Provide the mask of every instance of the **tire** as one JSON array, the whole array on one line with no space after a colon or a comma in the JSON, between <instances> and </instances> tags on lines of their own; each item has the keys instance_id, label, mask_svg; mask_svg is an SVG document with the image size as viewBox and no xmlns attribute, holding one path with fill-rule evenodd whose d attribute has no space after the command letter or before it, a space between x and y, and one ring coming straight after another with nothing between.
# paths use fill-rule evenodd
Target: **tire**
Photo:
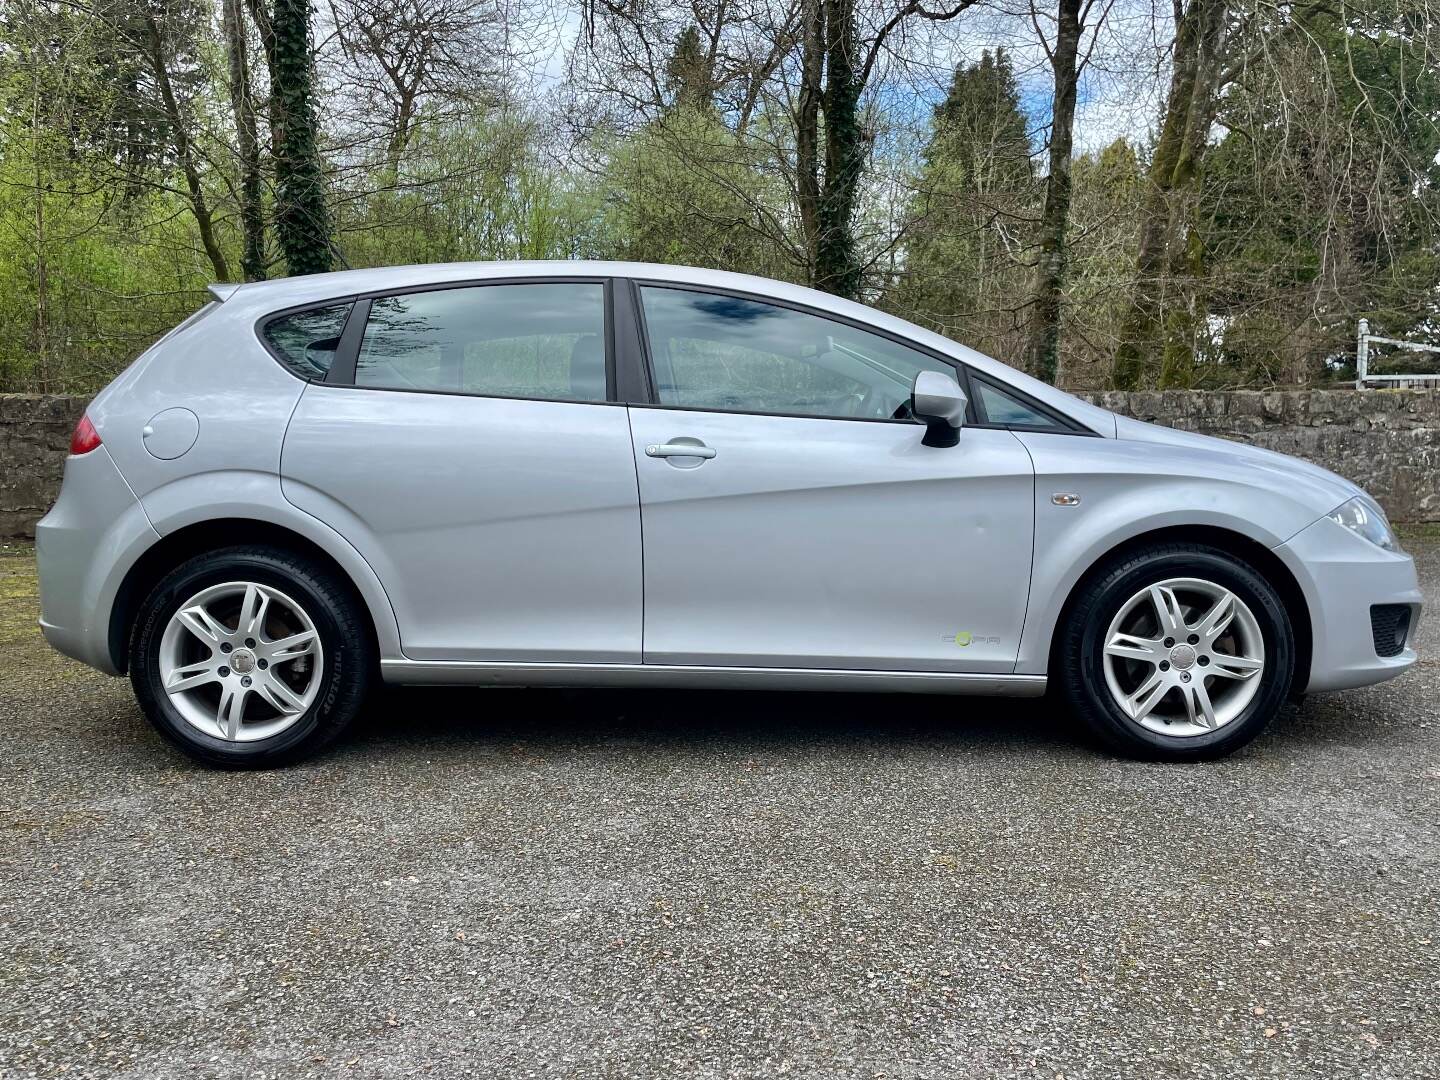
<instances>
[{"instance_id":1,"label":"tire","mask_svg":"<svg viewBox=\"0 0 1440 1080\"><path fill-rule=\"evenodd\" d=\"M1292 626L1279 593L1252 566L1228 552L1208 546L1169 544L1128 552L1102 565L1082 583L1062 625L1055 656L1059 688L1094 738L1111 751L1127 757L1177 762L1211 760L1231 754L1259 736L1289 697L1297 652Z\"/></svg>"},{"instance_id":2,"label":"tire","mask_svg":"<svg viewBox=\"0 0 1440 1080\"><path fill-rule=\"evenodd\" d=\"M200 763L223 768L268 768L291 764L314 755L333 743L354 721L374 680L375 650L362 605L347 584L313 560L278 547L250 545L216 550L192 558L161 579L141 606L129 650L130 680L144 713L163 737Z\"/></svg>"}]
</instances>

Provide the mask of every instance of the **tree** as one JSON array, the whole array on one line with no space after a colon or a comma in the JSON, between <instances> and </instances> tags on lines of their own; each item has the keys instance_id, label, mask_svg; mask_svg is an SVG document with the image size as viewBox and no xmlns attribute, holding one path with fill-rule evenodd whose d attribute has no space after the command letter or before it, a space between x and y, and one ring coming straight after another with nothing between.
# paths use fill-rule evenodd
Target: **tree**
<instances>
[{"instance_id":1,"label":"tree","mask_svg":"<svg viewBox=\"0 0 1440 1080\"><path fill-rule=\"evenodd\" d=\"M807 251L811 253L810 284L849 299L858 295L865 268L858 255L853 225L867 149L860 117L860 99L894 35L912 19L933 23L952 21L977 1L961 0L948 8L928 9L918 0L905 0L892 12L886 12L867 39L861 39L855 0L802 0L802 43L800 109L797 118L797 192Z\"/></svg>"},{"instance_id":2,"label":"tree","mask_svg":"<svg viewBox=\"0 0 1440 1080\"><path fill-rule=\"evenodd\" d=\"M324 172L319 152L311 46L309 0L274 0L273 12L264 9L264 0L250 0L251 11L261 31L270 75L270 124L275 177L274 221L276 236L290 274L299 275L330 271L333 261Z\"/></svg>"},{"instance_id":3,"label":"tree","mask_svg":"<svg viewBox=\"0 0 1440 1080\"><path fill-rule=\"evenodd\" d=\"M1268 19L1257 31L1265 51L1236 73L1217 115L1225 135L1209 150L1197 214L1206 270L1205 300L1213 332L1202 342L1214 369L1202 381L1306 382L1323 374L1313 357L1349 354L1356 319L1363 316L1395 337L1432 335L1440 270L1440 74L1426 58L1427 39L1413 9L1385 0L1362 0L1341 15L1318 5Z\"/></svg>"},{"instance_id":4,"label":"tree","mask_svg":"<svg viewBox=\"0 0 1440 1080\"><path fill-rule=\"evenodd\" d=\"M243 240L241 263L243 278L248 281L263 280L267 274L265 251L265 226L262 201L262 173L257 116L252 86L247 29L241 0L222 0L222 24L227 60L228 88L236 135L236 155L240 174L239 183L240 218Z\"/></svg>"},{"instance_id":5,"label":"tree","mask_svg":"<svg viewBox=\"0 0 1440 1080\"><path fill-rule=\"evenodd\" d=\"M715 82L715 58L712 49L707 49L702 41L699 27L691 23L682 33L666 66L666 86L670 93L670 101L673 108L698 112L705 112L714 109Z\"/></svg>"},{"instance_id":6,"label":"tree","mask_svg":"<svg viewBox=\"0 0 1440 1080\"><path fill-rule=\"evenodd\" d=\"M398 176L401 160L422 117L434 124L456 123L505 97L500 75L509 55L506 17L492 0L328 0L339 51L335 81L347 91L343 119L368 137L378 136L384 167L393 176Z\"/></svg>"},{"instance_id":7,"label":"tree","mask_svg":"<svg viewBox=\"0 0 1440 1080\"><path fill-rule=\"evenodd\" d=\"M1195 199L1225 72L1229 0L1189 0L1177 9L1170 84L1158 139L1148 173L1148 191L1142 214L1135 267L1137 284L1115 363L1114 384L1121 388L1133 388L1158 377L1161 386L1183 385L1193 361L1193 334L1198 321L1194 291L1187 286L1202 270L1194 224Z\"/></svg>"},{"instance_id":8,"label":"tree","mask_svg":"<svg viewBox=\"0 0 1440 1080\"><path fill-rule=\"evenodd\" d=\"M1019 334L1021 302L1026 286L1025 248L1034 208L1035 187L1027 118L1020 105L1020 91L1007 51L984 51L976 64L956 66L946 97L934 108L931 134L905 220L903 256L896 283L887 295L886 304L910 318L960 336L977 347L1005 357L1018 355L1022 346Z\"/></svg>"},{"instance_id":9,"label":"tree","mask_svg":"<svg viewBox=\"0 0 1440 1080\"><path fill-rule=\"evenodd\" d=\"M167 123L177 164L185 181L187 198L196 223L200 241L219 281L230 281L230 267L217 236L214 218L201 177L197 153L190 130L190 118L184 110L169 68L177 43L172 34L177 25L184 27L194 10L178 10L157 15L152 8L144 8L139 13L136 26L131 26L123 14L114 21L121 34L134 35L135 43L147 61L158 95L163 116ZM172 17L162 20L164 14Z\"/></svg>"},{"instance_id":10,"label":"tree","mask_svg":"<svg viewBox=\"0 0 1440 1080\"><path fill-rule=\"evenodd\" d=\"M1069 255L1067 239L1072 193L1073 128L1080 78L1086 62L1080 58L1081 42L1088 28L1094 35L1108 13L1111 0L1107 1L1091 24L1097 0L1057 0L1053 41L1040 28L1040 14L1032 7L1032 18L1054 76L1044 203L1040 218L1026 365L1033 376L1054 383L1058 372L1063 298Z\"/></svg>"},{"instance_id":11,"label":"tree","mask_svg":"<svg viewBox=\"0 0 1440 1080\"><path fill-rule=\"evenodd\" d=\"M849 298L858 295L869 263L855 230L871 136L862 114L862 98L881 69L903 60L904 32L913 23L932 25L952 21L978 0L958 0L950 7L928 8L919 0L872 0L861 11L857 0L797 0L776 6L694 2L675 33L663 36L674 21L667 7L652 8L616 0L582 0L589 67L606 98L624 103L645 122L669 105L671 80L663 40L681 43L681 52L703 60L718 112L726 126L772 156L775 170L789 178L800 237L774 236L799 258L805 282ZM755 120L767 117L757 132Z\"/></svg>"}]
</instances>

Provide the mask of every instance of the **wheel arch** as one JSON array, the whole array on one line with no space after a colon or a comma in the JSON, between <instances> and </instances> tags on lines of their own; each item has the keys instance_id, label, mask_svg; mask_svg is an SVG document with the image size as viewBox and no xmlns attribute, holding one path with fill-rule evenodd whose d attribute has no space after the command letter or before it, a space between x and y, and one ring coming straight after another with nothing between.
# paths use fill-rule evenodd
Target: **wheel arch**
<instances>
[{"instance_id":1,"label":"wheel arch","mask_svg":"<svg viewBox=\"0 0 1440 1080\"><path fill-rule=\"evenodd\" d=\"M1220 549L1250 564L1276 588L1289 613L1295 638L1296 658L1294 686L1300 691L1309 681L1313 650L1313 618L1305 592L1289 566L1272 551L1254 539L1233 530L1214 525L1180 525L1155 529L1126 538L1094 558L1072 585L1049 631L1048 671L1056 672L1061 628L1065 625L1082 590L1113 559L1158 544L1192 543Z\"/></svg>"},{"instance_id":2,"label":"wheel arch","mask_svg":"<svg viewBox=\"0 0 1440 1080\"><path fill-rule=\"evenodd\" d=\"M365 623L377 655L385 655L385 616L394 617L388 610L377 617L374 599L345 565L316 541L287 526L270 521L246 518L219 517L195 522L165 534L142 553L125 574L111 606L107 638L107 652L118 673L127 672L130 635L138 620L139 606L164 575L190 557L229 547L262 544L301 554L327 569L350 593L365 617Z\"/></svg>"}]
</instances>

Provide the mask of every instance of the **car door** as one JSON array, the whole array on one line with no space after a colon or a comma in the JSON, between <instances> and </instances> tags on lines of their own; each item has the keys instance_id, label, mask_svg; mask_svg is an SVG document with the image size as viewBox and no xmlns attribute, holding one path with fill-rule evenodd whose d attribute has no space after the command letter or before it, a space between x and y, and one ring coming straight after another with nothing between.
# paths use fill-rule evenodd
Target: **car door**
<instances>
[{"instance_id":1,"label":"car door","mask_svg":"<svg viewBox=\"0 0 1440 1080\"><path fill-rule=\"evenodd\" d=\"M909 388L919 370L958 371L946 360L857 326L759 299L657 284L637 288L656 404L629 410L641 494L645 591L644 662L662 664L1009 673L1014 666L1027 603L1033 539L1033 473L1028 454L1010 430L970 425L953 449L923 446L923 428L907 417Z\"/></svg>"},{"instance_id":2,"label":"car door","mask_svg":"<svg viewBox=\"0 0 1440 1080\"><path fill-rule=\"evenodd\" d=\"M626 409L611 402L605 281L496 282L359 299L339 338L312 343L282 317L264 330L272 348L290 348L316 365L324 379L307 385L288 428L281 466L284 495L343 534L375 568L395 609L403 650L413 660L447 660L639 663L642 625L638 495Z\"/></svg>"}]
</instances>

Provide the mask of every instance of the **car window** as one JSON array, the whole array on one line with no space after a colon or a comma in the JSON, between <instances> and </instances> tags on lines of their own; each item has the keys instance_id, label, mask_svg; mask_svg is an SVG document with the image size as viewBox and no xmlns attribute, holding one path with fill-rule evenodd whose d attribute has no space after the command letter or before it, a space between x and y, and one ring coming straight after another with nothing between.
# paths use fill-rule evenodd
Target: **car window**
<instances>
[{"instance_id":1,"label":"car window","mask_svg":"<svg viewBox=\"0 0 1440 1080\"><path fill-rule=\"evenodd\" d=\"M972 378L972 385L976 388L982 412L988 423L1001 426L1019 426L1057 430L1066 430L1063 426L1047 414L988 382Z\"/></svg>"},{"instance_id":2,"label":"car window","mask_svg":"<svg viewBox=\"0 0 1440 1080\"><path fill-rule=\"evenodd\" d=\"M906 418L915 375L925 369L954 375L953 366L882 337L826 318L755 300L660 286L646 286L641 289L650 350L660 404L699 408L864 419Z\"/></svg>"},{"instance_id":3,"label":"car window","mask_svg":"<svg viewBox=\"0 0 1440 1080\"><path fill-rule=\"evenodd\" d=\"M604 286L599 283L540 283L467 287L404 294L373 299L356 363L356 385L394 389L442 391L494 396L587 401L606 401L605 318Z\"/></svg>"},{"instance_id":4,"label":"car window","mask_svg":"<svg viewBox=\"0 0 1440 1080\"><path fill-rule=\"evenodd\" d=\"M263 336L275 352L292 371L306 379L323 379L330 368L352 305L348 303L298 312L270 320L263 328Z\"/></svg>"}]
</instances>

